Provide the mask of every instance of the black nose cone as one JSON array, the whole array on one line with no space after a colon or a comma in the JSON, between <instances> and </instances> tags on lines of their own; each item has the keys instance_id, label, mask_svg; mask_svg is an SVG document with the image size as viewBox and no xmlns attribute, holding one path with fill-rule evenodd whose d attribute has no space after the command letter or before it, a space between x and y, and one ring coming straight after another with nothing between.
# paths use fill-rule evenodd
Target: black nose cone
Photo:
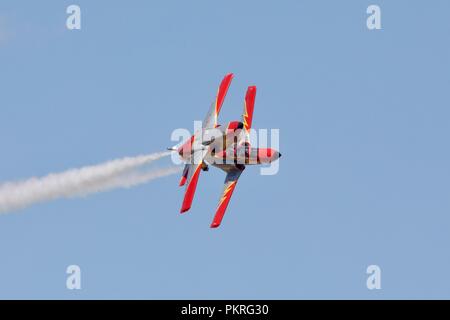
<instances>
[{"instance_id":1,"label":"black nose cone","mask_svg":"<svg viewBox=\"0 0 450 320\"><path fill-rule=\"evenodd\" d=\"M281 158L282 154L280 152L279 154L279 158Z\"/></svg>"}]
</instances>

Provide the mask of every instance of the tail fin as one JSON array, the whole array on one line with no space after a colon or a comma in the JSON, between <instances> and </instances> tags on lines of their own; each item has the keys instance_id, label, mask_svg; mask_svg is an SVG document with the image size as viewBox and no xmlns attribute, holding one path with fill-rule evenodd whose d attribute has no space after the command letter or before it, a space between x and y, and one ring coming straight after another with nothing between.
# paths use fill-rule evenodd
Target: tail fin
<instances>
[{"instance_id":1,"label":"tail fin","mask_svg":"<svg viewBox=\"0 0 450 320\"><path fill-rule=\"evenodd\" d=\"M201 171L202 161L200 164L194 165L190 165L189 172L187 177L185 194L184 198L180 212L183 213L189 210L191 206L194 196L195 193L198 180Z\"/></svg>"}]
</instances>

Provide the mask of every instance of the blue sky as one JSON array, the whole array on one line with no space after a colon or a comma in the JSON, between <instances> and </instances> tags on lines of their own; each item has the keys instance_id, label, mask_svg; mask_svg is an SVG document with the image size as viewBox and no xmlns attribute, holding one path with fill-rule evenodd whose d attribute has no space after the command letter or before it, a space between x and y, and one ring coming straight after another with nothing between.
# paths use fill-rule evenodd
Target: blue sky
<instances>
[{"instance_id":1,"label":"blue sky","mask_svg":"<svg viewBox=\"0 0 450 320\"><path fill-rule=\"evenodd\" d=\"M353 1L228 1L224 3L208 1L94 1L46 1L32 2L7 0L0 3L0 181L23 179L125 156L155 152L173 144L169 139L173 128L192 128L192 120L202 120L225 72L236 73L221 114L222 122L240 118L245 90L248 84L258 86L253 126L257 128L279 128L282 157L278 175L261 177L257 168L249 168L241 177L220 230L209 229L225 175L217 169L201 175L192 211L182 216L178 213L184 192L177 187L179 176L171 176L127 190L117 190L80 199L53 201L0 217L0 298L238 298L357 298L361 299L398 298L450 298L450 232L449 73L450 69L448 1ZM82 10L82 30L72 31L65 29L66 6L76 2ZM381 7L382 30L369 31L366 26L366 6L375 3ZM82 269L82 290L66 290L66 268L75 263ZM381 290L366 289L366 267L372 264L379 265L382 271Z\"/></svg>"}]
</instances>

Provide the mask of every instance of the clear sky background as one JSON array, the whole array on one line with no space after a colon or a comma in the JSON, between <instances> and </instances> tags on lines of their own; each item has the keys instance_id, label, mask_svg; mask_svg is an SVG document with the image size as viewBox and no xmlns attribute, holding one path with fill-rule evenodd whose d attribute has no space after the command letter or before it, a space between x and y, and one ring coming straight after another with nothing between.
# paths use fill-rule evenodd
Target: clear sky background
<instances>
[{"instance_id":1,"label":"clear sky background","mask_svg":"<svg viewBox=\"0 0 450 320\"><path fill-rule=\"evenodd\" d=\"M172 144L169 137L174 128L192 128L194 120L203 120L224 73L236 73L220 117L223 122L240 118L246 86L254 83L258 88L253 125L257 128L280 128L280 173L262 177L257 168L249 168L241 177L220 229L209 229L222 188L224 174L215 168L201 175L193 208L185 215L178 214L184 191L177 187L179 176L169 176L132 189L112 191L80 199L59 200L0 216L0 298L288 298L450 298L450 148L450 56L449 1L225 1L22 1L2 0L0 4L0 181L16 180L123 157L159 151ZM82 31L66 30L66 7L75 2L82 9ZM366 8L374 2L382 8L382 30L369 31L366 26ZM82 269L82 290L66 290L66 268L75 263ZM366 267L372 264L380 265L382 290L366 289ZM171 164L168 158L161 165Z\"/></svg>"}]
</instances>

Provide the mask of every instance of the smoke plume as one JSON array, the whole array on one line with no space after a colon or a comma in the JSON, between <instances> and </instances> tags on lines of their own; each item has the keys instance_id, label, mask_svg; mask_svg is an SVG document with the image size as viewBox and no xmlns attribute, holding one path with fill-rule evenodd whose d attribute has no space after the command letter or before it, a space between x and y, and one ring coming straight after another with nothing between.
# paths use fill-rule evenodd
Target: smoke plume
<instances>
[{"instance_id":1,"label":"smoke plume","mask_svg":"<svg viewBox=\"0 0 450 320\"><path fill-rule=\"evenodd\" d=\"M34 204L61 198L68 198L80 196L85 196L94 193L110 190L116 188L126 188L141 184L160 177L169 175L179 171L179 167L173 167L161 169L152 169L145 171L140 170L145 166L161 158L168 156L171 152L161 152L148 155L144 155L113 160L101 164L72 169L59 173L52 173L43 177L33 177L26 180L15 182L7 182L0 185L0 213L12 211L24 208Z\"/></svg>"}]
</instances>

